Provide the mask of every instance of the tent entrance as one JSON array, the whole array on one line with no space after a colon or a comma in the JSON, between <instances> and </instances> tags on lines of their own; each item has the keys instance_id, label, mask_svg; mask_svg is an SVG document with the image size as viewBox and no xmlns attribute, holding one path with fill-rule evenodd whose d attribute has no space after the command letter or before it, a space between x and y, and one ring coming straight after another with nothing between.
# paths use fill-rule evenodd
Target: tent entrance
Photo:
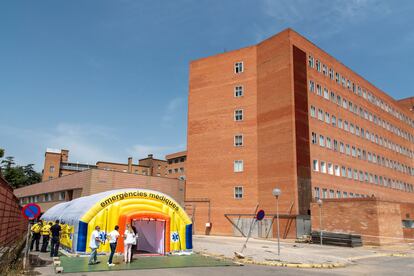
<instances>
[{"instance_id":1,"label":"tent entrance","mask_svg":"<svg viewBox=\"0 0 414 276\"><path fill-rule=\"evenodd\" d=\"M156 219L150 218L143 218L141 219L133 219L132 224L135 228L137 232L138 237L136 251L137 253L146 254L160 254L165 255L165 220Z\"/></svg>"}]
</instances>

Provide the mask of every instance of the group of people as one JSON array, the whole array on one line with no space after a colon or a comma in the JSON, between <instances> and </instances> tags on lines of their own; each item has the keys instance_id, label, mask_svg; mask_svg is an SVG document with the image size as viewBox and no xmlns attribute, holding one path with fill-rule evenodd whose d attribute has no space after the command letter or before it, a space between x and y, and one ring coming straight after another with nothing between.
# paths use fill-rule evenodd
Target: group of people
<instances>
[{"instance_id":1,"label":"group of people","mask_svg":"<svg viewBox=\"0 0 414 276\"><path fill-rule=\"evenodd\" d=\"M108 266L114 266L113 259L116 250L118 239L120 236L119 230L119 226L117 224L114 228L114 230L107 234L106 238L102 238L99 226L96 226L94 231L91 233L90 244L91 252L88 264L91 265L99 263L97 259L97 251L101 243L105 243L105 239L109 241L110 248L111 252L109 256L108 263L107 261ZM138 236L134 227L127 223L126 228L123 236L124 240L124 263L130 263L137 245L137 240Z\"/></svg>"},{"instance_id":2,"label":"group of people","mask_svg":"<svg viewBox=\"0 0 414 276\"><path fill-rule=\"evenodd\" d=\"M32 252L35 245L36 251L39 251L40 238L42 237L42 244L40 252L47 252L47 248L50 240L51 249L50 254L51 257L56 257L58 254L62 232L62 228L57 219L54 224L52 222L44 223L40 220L31 227L32 236L30 248ZM89 245L91 249L91 252L88 264L91 265L99 263L97 259L97 251L101 243L105 243L105 239L109 241L110 248L111 252L107 264L114 267L113 258L116 250L118 239L120 236L118 224L114 229L114 230L107 234L107 236L101 235L100 227L96 226L94 231L92 232ZM126 228L123 236L124 240L124 263L130 263L133 257L133 253L136 249L138 236L134 227L127 223Z\"/></svg>"},{"instance_id":3,"label":"group of people","mask_svg":"<svg viewBox=\"0 0 414 276\"><path fill-rule=\"evenodd\" d=\"M59 223L59 220L56 220L54 225L52 222L46 223L42 223L44 221L40 220L31 227L32 236L31 240L30 251L33 251L33 247L35 246L35 251L39 251L40 240L42 237L42 244L40 252L47 252L47 248L50 240L51 247L50 256L53 257L58 256L58 252L60 244L61 233L62 229Z\"/></svg>"}]
</instances>

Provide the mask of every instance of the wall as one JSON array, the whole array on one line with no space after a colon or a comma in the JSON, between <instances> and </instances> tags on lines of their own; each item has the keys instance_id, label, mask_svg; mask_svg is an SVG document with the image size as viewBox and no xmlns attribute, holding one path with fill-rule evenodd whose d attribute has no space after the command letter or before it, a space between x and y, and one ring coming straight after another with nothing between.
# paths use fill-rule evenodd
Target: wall
<instances>
[{"instance_id":1,"label":"wall","mask_svg":"<svg viewBox=\"0 0 414 276\"><path fill-rule=\"evenodd\" d=\"M28 221L22 215L17 197L13 195L13 190L5 180L0 176L0 253L0 275L6 275L5 269L9 267L10 262L17 258L24 244L23 242L27 229L27 225Z\"/></svg>"},{"instance_id":2,"label":"wall","mask_svg":"<svg viewBox=\"0 0 414 276\"><path fill-rule=\"evenodd\" d=\"M330 232L351 233L362 235L363 243L378 245L382 244L403 242L404 235L402 227L400 203L383 201L373 198L353 198L351 199L327 199L323 200L322 211L322 230ZM312 215L311 219L313 231L320 231L320 210L318 204L314 202L311 205L311 211Z\"/></svg>"}]
</instances>

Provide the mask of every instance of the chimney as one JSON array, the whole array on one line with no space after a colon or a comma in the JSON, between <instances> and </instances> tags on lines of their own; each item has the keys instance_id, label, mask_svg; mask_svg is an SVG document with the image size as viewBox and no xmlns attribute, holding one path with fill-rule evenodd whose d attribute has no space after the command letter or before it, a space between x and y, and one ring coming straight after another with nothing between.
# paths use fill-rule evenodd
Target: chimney
<instances>
[{"instance_id":1,"label":"chimney","mask_svg":"<svg viewBox=\"0 0 414 276\"><path fill-rule=\"evenodd\" d=\"M132 173L132 157L128 157L128 173Z\"/></svg>"},{"instance_id":2,"label":"chimney","mask_svg":"<svg viewBox=\"0 0 414 276\"><path fill-rule=\"evenodd\" d=\"M153 154L148 154L148 158L152 159L153 158Z\"/></svg>"}]
</instances>

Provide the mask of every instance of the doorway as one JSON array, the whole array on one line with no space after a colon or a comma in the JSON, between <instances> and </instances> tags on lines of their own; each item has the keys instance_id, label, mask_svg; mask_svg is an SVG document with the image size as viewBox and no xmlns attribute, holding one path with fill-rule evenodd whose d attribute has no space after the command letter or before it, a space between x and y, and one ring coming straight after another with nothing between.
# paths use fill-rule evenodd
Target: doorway
<instances>
[{"instance_id":1,"label":"doorway","mask_svg":"<svg viewBox=\"0 0 414 276\"><path fill-rule=\"evenodd\" d=\"M138 235L136 252L143 254L158 254L165 255L165 220L156 219L148 218L143 218L141 219L134 219L132 222L132 226L134 226Z\"/></svg>"}]
</instances>

